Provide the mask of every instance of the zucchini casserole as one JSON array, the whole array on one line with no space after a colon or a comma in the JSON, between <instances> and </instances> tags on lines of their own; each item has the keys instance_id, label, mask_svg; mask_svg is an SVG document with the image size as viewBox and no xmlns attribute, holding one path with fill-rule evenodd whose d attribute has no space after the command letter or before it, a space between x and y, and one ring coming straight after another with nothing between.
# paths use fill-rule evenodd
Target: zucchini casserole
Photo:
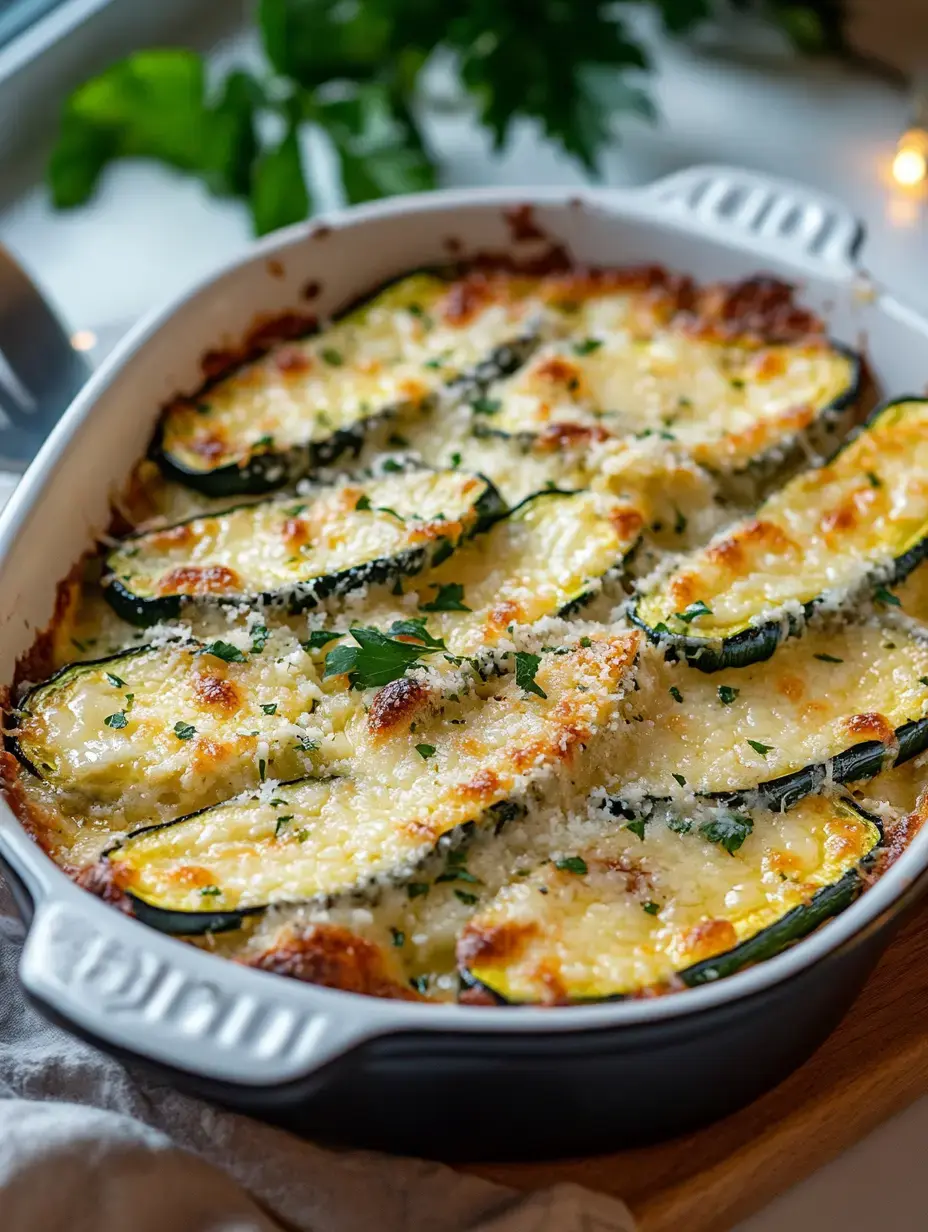
<instances>
[{"instance_id":1,"label":"zucchini casserole","mask_svg":"<svg viewBox=\"0 0 928 1232\"><path fill-rule=\"evenodd\" d=\"M54 619L19 665L6 696L4 793L33 838L85 889L153 927L265 971L374 996L484 1004L562 1004L667 993L722 977L784 950L853 901L904 849L923 821L928 704L928 400L899 396L880 405L856 353L830 339L784 284L768 278L703 286L656 268L523 270L490 264L407 274L322 326L240 358L164 408L151 447L117 498L109 531L60 586Z\"/></svg>"}]
</instances>

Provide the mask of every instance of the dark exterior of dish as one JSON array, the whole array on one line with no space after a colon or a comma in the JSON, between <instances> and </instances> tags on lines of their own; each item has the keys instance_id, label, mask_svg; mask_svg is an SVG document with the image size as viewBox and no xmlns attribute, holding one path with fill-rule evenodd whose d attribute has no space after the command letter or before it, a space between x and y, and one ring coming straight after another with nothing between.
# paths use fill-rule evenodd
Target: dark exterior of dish
<instances>
[{"instance_id":1,"label":"dark exterior of dish","mask_svg":"<svg viewBox=\"0 0 928 1232\"><path fill-rule=\"evenodd\" d=\"M325 1141L449 1160L541 1159L604 1152L666 1139L692 1130L730 1114L782 1081L820 1046L846 1013L902 919L928 882L922 876L878 919L818 962L757 993L676 1018L619 1027L547 1034L436 1032L425 1029L374 1038L298 1083L262 1088L235 1085L168 1068L108 1047L125 1061L197 1095ZM29 896L11 868L10 884L25 919L31 916ZM65 1029L101 1045L39 1001L36 1008ZM544 1014L543 1009L499 1009L501 1015Z\"/></svg>"}]
</instances>

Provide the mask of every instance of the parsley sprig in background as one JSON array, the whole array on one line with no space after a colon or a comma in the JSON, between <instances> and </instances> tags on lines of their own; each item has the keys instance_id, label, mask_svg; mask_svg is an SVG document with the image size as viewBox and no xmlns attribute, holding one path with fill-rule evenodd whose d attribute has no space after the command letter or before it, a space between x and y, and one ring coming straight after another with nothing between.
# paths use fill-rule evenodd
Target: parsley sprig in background
<instances>
[{"instance_id":1,"label":"parsley sprig in background","mask_svg":"<svg viewBox=\"0 0 928 1232\"><path fill-rule=\"evenodd\" d=\"M314 207L299 137L307 125L324 135L337 162L345 198L350 204L436 185L435 153L427 147L418 122L423 68L437 54L447 58L498 150L505 144L516 121L527 118L595 175L600 153L613 136L612 119L623 112L654 119L655 109L641 82L650 65L645 49L622 20L622 0L259 0L257 15L267 67L261 77L237 68L220 81L208 83L202 57L187 48L139 50L78 89L67 102L48 171L52 200L61 209L80 205L90 198L106 165L121 157L149 157L200 177L212 192L249 201L256 235L308 217ZM839 50L841 0L727 0L732 8L760 7L804 50ZM725 0L650 0L668 32L681 35L709 18Z\"/></svg>"}]
</instances>

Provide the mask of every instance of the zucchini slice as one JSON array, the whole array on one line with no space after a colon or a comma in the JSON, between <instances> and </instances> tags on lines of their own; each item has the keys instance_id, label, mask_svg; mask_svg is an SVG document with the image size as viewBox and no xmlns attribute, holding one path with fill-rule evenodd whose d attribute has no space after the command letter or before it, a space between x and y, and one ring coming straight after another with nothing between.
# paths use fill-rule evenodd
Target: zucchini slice
<instances>
[{"instance_id":1,"label":"zucchini slice","mask_svg":"<svg viewBox=\"0 0 928 1232\"><path fill-rule=\"evenodd\" d=\"M405 592L416 595L419 612L428 617L429 632L444 639L450 652L463 655L507 639L509 626L533 623L547 616L570 613L592 598L602 587L604 579L621 574L623 564L640 540L645 518L629 501L599 492L550 490L530 496L486 533L467 542L449 559L416 577ZM378 612L352 611L359 623L376 624L386 619Z\"/></svg>"},{"instance_id":2,"label":"zucchini slice","mask_svg":"<svg viewBox=\"0 0 928 1232\"><path fill-rule=\"evenodd\" d=\"M536 866L527 877L514 879L465 925L457 945L464 982L481 986L507 1003L560 1003L632 996L679 980L689 986L721 978L778 953L848 905L860 893L882 839L879 821L848 800L810 797L786 813L756 811L742 816L719 811L684 820L669 813L649 819L642 838L621 827L570 848L558 859ZM743 840L737 846L729 837L734 827Z\"/></svg>"},{"instance_id":3,"label":"zucchini slice","mask_svg":"<svg viewBox=\"0 0 928 1232\"><path fill-rule=\"evenodd\" d=\"M643 338L627 329L552 344L536 352L519 372L490 390L480 409L495 405L496 412L482 421L488 429L512 436L542 436L585 429L617 437L659 435L712 471L740 471L774 453L783 454L801 435L835 426L858 395L861 365L854 354L824 339L813 338L791 344L767 345L748 339L718 341L696 336L684 327L673 326Z\"/></svg>"},{"instance_id":4,"label":"zucchini slice","mask_svg":"<svg viewBox=\"0 0 928 1232\"><path fill-rule=\"evenodd\" d=\"M264 778L288 778L313 772L351 753L344 731L349 714L362 710L361 697L322 683L311 657L295 643L284 658L273 655L270 645L260 653L240 652L227 642L149 645L103 659L71 664L29 692L20 703L11 747L30 770L59 791L62 806L82 810L117 827L179 815L255 786ZM310 721L314 739L307 738Z\"/></svg>"},{"instance_id":5,"label":"zucchini slice","mask_svg":"<svg viewBox=\"0 0 928 1232\"><path fill-rule=\"evenodd\" d=\"M826 464L798 475L760 506L754 517L731 528L688 557L650 592L636 596L630 618L668 651L681 655L705 672L769 658L780 641L800 630L815 604L842 605L869 587L886 602L885 587L905 577L928 552L928 400L906 399L880 407L857 434Z\"/></svg>"},{"instance_id":6,"label":"zucchini slice","mask_svg":"<svg viewBox=\"0 0 928 1232\"><path fill-rule=\"evenodd\" d=\"M180 399L166 410L152 452L167 476L213 497L269 491L338 457L347 449L357 450L371 423L398 410L426 403L442 388L466 376L481 384L515 368L535 342L539 301L530 294L538 280L502 280L487 283L482 297L463 303L462 283L420 272L396 282L322 332L273 348L267 355L222 379L194 398Z\"/></svg>"},{"instance_id":7,"label":"zucchini slice","mask_svg":"<svg viewBox=\"0 0 928 1232\"><path fill-rule=\"evenodd\" d=\"M619 774L618 796L631 800L681 794L680 790L706 795L746 795L772 808L786 806L820 789L825 780L848 782L873 776L890 765L900 764L928 747L928 637L887 616L879 620L846 624L812 622L801 638L785 643L770 660L708 676L682 662L667 662L653 651L643 658L638 677L640 688L628 702L628 717L633 719Z\"/></svg>"},{"instance_id":8,"label":"zucchini slice","mask_svg":"<svg viewBox=\"0 0 928 1232\"><path fill-rule=\"evenodd\" d=\"M176 618L185 602L204 604L279 601L296 610L315 606L321 599L420 570L437 550L445 553L504 513L506 507L494 486L482 476L421 469L364 481L346 481L313 494L307 499L266 500L126 538L107 558L103 584L106 598L123 618L143 625Z\"/></svg>"},{"instance_id":9,"label":"zucchini slice","mask_svg":"<svg viewBox=\"0 0 928 1232\"><path fill-rule=\"evenodd\" d=\"M447 696L429 715L416 714L416 724L393 724L383 738L371 742L350 776L281 784L162 826L148 827L131 835L107 856L117 884L132 897L139 917L166 931L192 933L235 927L244 915L279 904L318 900L361 891L373 883L401 879L446 836L468 823L497 823L521 808L540 779L560 767L566 772L575 756L611 718L637 653L637 635L598 639L565 654L544 656L534 680L540 692L529 692L512 676L487 698ZM394 707L375 703L370 713Z\"/></svg>"}]
</instances>

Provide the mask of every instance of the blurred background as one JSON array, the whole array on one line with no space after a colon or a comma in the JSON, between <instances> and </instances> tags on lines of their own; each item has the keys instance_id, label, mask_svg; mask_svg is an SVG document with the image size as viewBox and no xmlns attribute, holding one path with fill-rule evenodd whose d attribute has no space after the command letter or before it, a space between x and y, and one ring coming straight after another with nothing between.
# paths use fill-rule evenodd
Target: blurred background
<instances>
[{"instance_id":1,"label":"blurred background","mask_svg":"<svg viewBox=\"0 0 928 1232\"><path fill-rule=\"evenodd\" d=\"M638 4L575 0L136 0L0 0L0 239L26 265L85 344L98 351L145 310L240 249L252 235L342 203L433 186L640 183L696 162L725 162L773 172L831 191L867 221L869 236L864 258L871 273L926 309L925 160L928 144L928 9L927 0L653 0Z\"/></svg>"}]
</instances>

